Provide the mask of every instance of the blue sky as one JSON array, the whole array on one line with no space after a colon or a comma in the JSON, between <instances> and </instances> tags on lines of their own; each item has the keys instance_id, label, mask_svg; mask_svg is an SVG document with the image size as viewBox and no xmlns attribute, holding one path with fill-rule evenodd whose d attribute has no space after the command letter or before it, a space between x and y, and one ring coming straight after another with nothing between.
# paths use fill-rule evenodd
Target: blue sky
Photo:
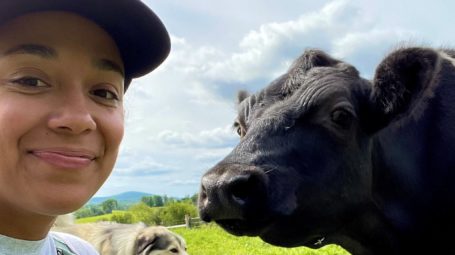
<instances>
[{"instance_id":1,"label":"blue sky","mask_svg":"<svg viewBox=\"0 0 455 255\"><path fill-rule=\"evenodd\" d=\"M239 140L231 127L236 115L235 99L237 90L245 89L251 92L257 91L286 70L295 58L308 48L319 48L338 58L353 64L365 78L371 78L377 65L386 54L395 48L408 45L420 45L432 47L455 47L455 34L453 30L455 1L389 0L339 0L327 1L293 0L234 0L224 1L202 0L144 0L161 18L171 34L172 48L170 55L163 65L150 74L134 81L126 94L126 130L118 161L111 176L95 196L106 196L128 191L140 191L155 194L181 197L198 192L200 179L203 173L229 153Z\"/></svg>"}]
</instances>

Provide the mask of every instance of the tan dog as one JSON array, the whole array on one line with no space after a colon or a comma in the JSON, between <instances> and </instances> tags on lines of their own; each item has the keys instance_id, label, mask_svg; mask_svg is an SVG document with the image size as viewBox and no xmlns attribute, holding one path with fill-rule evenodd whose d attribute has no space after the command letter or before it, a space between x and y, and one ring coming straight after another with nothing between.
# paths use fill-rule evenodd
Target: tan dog
<instances>
[{"instance_id":1,"label":"tan dog","mask_svg":"<svg viewBox=\"0 0 455 255\"><path fill-rule=\"evenodd\" d=\"M167 228L159 226L152 226L148 227L144 224L124 224L104 222L81 224L63 224L59 221L57 221L52 231L63 232L75 235L89 242L99 251L101 255L189 255L186 251L186 245L184 239L180 236L168 230Z\"/></svg>"}]
</instances>

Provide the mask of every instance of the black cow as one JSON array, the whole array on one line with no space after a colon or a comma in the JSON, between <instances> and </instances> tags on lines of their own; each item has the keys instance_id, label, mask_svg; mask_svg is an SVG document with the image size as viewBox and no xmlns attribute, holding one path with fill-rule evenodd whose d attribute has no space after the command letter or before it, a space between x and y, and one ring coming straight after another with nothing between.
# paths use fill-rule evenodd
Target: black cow
<instances>
[{"instance_id":1,"label":"black cow","mask_svg":"<svg viewBox=\"0 0 455 255\"><path fill-rule=\"evenodd\" d=\"M332 243L338 244L354 254L455 254L452 231L455 227L455 86L454 51L425 48L402 48L387 56L378 67L373 81L361 78L355 68L318 50L307 50L287 72L258 93L249 96L241 92L238 119L235 124L241 137L240 142L231 153L203 176L199 201L200 216L206 221L215 221L231 234L257 236L272 244L289 247L302 245L315 248Z\"/></svg>"}]
</instances>

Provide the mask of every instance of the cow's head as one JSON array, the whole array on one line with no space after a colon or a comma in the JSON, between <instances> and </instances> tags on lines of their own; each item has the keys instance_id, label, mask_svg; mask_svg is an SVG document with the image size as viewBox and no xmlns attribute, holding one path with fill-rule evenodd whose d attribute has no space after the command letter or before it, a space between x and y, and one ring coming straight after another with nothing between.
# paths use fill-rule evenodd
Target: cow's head
<instances>
[{"instance_id":1,"label":"cow's head","mask_svg":"<svg viewBox=\"0 0 455 255\"><path fill-rule=\"evenodd\" d=\"M203 176L199 200L200 214L203 220L216 222L229 232L238 235L256 235L270 243L285 246L304 245L317 248L318 241L342 229L356 218L365 207L372 205L371 136L394 118L405 111L410 99L399 83L393 90L387 84L392 82L418 83L413 73L419 74L425 66L401 59L383 61L375 78L378 89L373 89L371 82L361 78L355 68L318 50L308 50L300 57L287 72L257 94L249 95L244 92L239 93L239 112L235 126L241 138L237 147L225 158ZM394 65L400 61L406 62L405 66L397 72Z\"/></svg>"}]
</instances>

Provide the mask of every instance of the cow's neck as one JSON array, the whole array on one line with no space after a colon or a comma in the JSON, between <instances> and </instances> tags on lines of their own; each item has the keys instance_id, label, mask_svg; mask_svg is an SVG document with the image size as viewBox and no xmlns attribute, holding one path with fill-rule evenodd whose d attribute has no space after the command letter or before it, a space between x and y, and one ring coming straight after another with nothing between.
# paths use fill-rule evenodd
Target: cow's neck
<instances>
[{"instance_id":1,"label":"cow's neck","mask_svg":"<svg viewBox=\"0 0 455 255\"><path fill-rule=\"evenodd\" d=\"M352 254L360 255L401 254L393 247L398 247L395 234L392 226L388 224L382 213L378 209L373 202L369 203L367 203L361 206L358 212L353 212L353 219L348 223L333 236L329 237L327 241L331 243L335 243L340 245Z\"/></svg>"},{"instance_id":2,"label":"cow's neck","mask_svg":"<svg viewBox=\"0 0 455 255\"><path fill-rule=\"evenodd\" d=\"M428 243L438 243L445 238L436 237L432 240L420 240L420 236L437 236L445 226L452 226L455 222L450 216L450 211L454 211L455 206L452 198L446 196L449 192L445 192L448 188L446 179L450 179L445 167L436 167L438 162L432 159L436 148L440 148L442 144L434 144L435 137L438 137L437 130L434 126L435 124L434 117L427 112L424 118L417 121L410 119L387 128L374 137L372 145L373 197L374 202L388 224L393 225L392 230L397 234L398 240L402 242L401 247L407 242L412 248L412 243L420 243L422 248Z\"/></svg>"}]
</instances>

